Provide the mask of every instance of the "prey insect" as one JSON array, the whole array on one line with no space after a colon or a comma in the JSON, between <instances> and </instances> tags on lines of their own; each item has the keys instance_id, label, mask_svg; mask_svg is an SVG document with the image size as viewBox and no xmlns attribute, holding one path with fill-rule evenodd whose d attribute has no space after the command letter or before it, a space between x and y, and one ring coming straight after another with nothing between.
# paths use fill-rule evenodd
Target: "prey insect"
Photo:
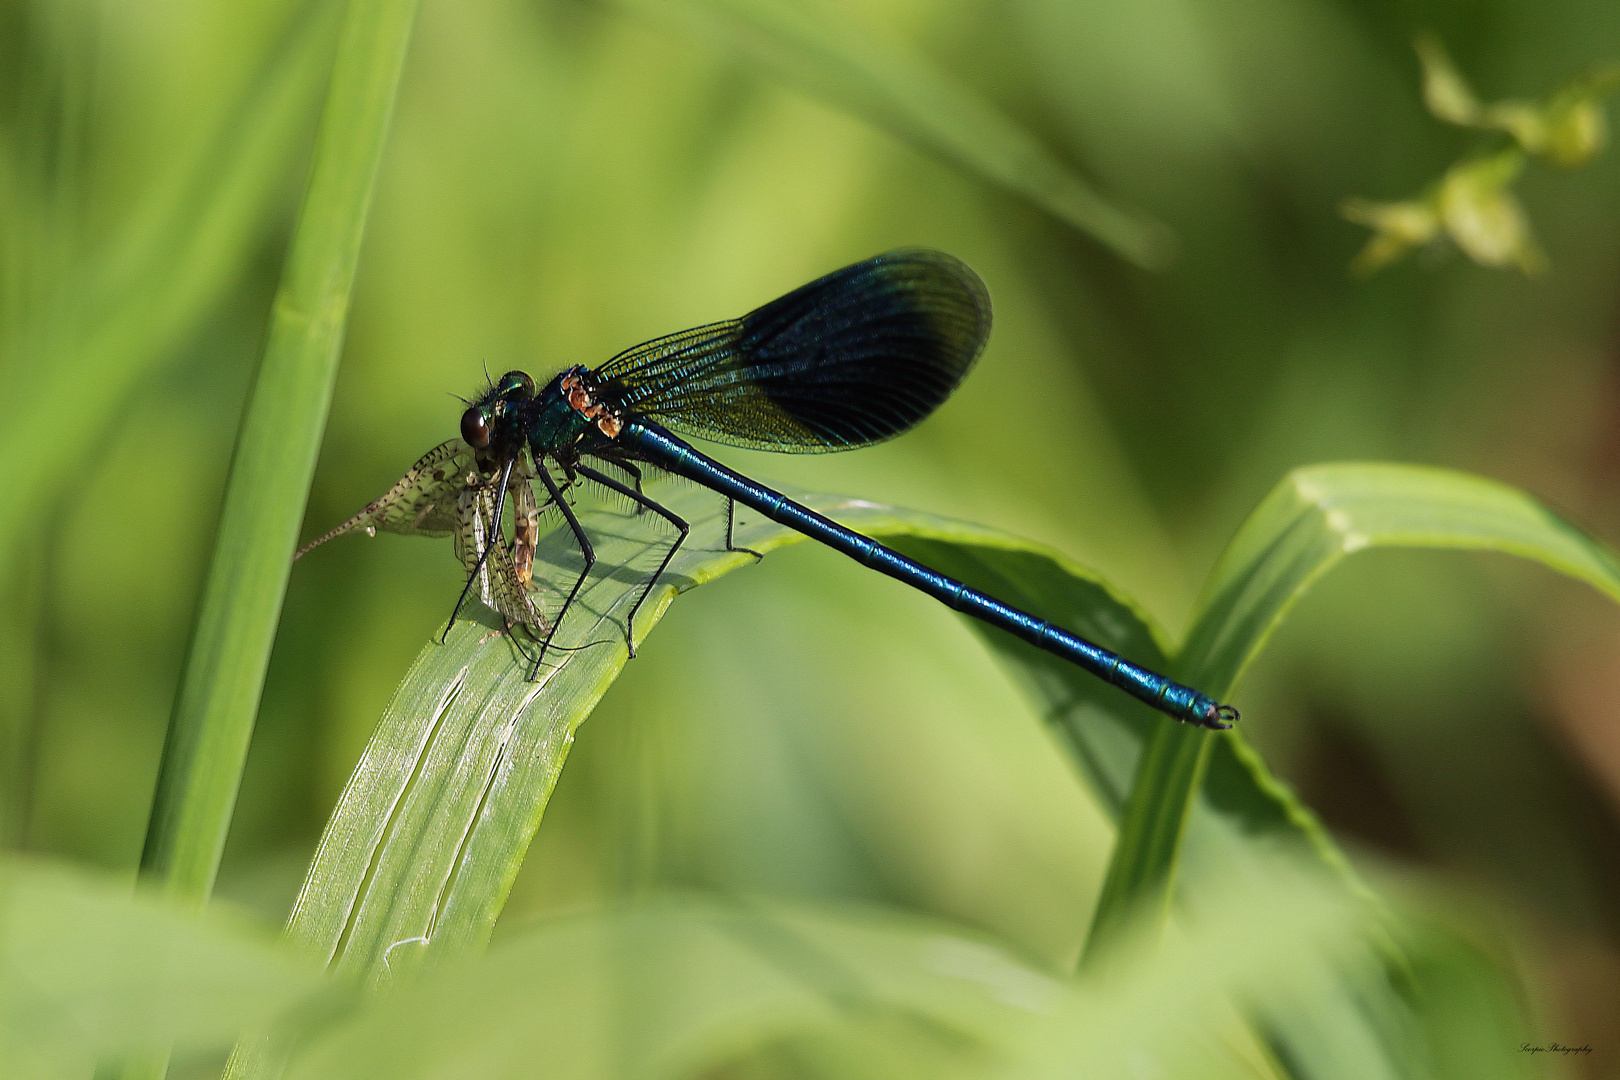
<instances>
[{"instance_id":1,"label":"prey insect","mask_svg":"<svg viewBox=\"0 0 1620 1080\"><path fill-rule=\"evenodd\" d=\"M540 516L526 468L512 467L519 483L508 485L512 493L514 525L512 544L504 544L491 467L461 439L454 439L436 446L416 462L388 491L337 527L297 550L295 560L335 537L359 530L373 536L378 530L409 535L452 538L454 552L469 574L467 588L501 616L507 627L521 627L537 640L549 632L550 624L529 588Z\"/></svg>"}]
</instances>

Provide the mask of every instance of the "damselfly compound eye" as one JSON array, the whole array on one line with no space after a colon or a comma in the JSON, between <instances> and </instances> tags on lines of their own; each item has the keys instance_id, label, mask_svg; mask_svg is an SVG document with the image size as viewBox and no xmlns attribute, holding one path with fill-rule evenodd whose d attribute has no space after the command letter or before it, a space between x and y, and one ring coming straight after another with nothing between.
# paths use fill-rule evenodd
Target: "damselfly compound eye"
<instances>
[{"instance_id":1,"label":"damselfly compound eye","mask_svg":"<svg viewBox=\"0 0 1620 1080\"><path fill-rule=\"evenodd\" d=\"M488 419L482 409L475 406L466 410L461 420L461 432L463 440L471 447L477 450L486 449L490 443L491 434Z\"/></svg>"}]
</instances>

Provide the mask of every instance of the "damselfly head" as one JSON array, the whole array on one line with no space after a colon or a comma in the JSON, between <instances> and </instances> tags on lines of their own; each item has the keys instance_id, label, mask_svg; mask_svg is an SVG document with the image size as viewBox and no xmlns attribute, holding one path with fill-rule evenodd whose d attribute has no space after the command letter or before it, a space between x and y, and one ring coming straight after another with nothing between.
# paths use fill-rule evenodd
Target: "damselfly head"
<instances>
[{"instance_id":1,"label":"damselfly head","mask_svg":"<svg viewBox=\"0 0 1620 1080\"><path fill-rule=\"evenodd\" d=\"M503 375L493 390L493 394L503 400L508 402L526 400L534 397L536 392L535 383L527 373L514 370Z\"/></svg>"},{"instance_id":2,"label":"damselfly head","mask_svg":"<svg viewBox=\"0 0 1620 1080\"><path fill-rule=\"evenodd\" d=\"M488 449L497 438L498 432L511 407L534 398L536 391L534 382L526 372L510 371L504 375L476 402L464 412L461 421L461 437L472 448L480 451Z\"/></svg>"}]
</instances>

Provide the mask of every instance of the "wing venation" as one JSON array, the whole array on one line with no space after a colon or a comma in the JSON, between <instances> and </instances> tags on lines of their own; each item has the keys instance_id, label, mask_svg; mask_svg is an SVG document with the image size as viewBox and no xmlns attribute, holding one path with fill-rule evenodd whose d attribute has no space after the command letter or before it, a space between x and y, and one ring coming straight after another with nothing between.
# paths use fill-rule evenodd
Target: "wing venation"
<instances>
[{"instance_id":1,"label":"wing venation","mask_svg":"<svg viewBox=\"0 0 1620 1080\"><path fill-rule=\"evenodd\" d=\"M837 270L737 319L694 328L641 344L603 364L594 374L602 388L628 410L653 417L677 429L727 444L801 452L842 450L881 441L908 430L932 412L955 390L982 351L991 323L990 302L983 283L972 270L948 254L924 249L901 249Z\"/></svg>"}]
</instances>

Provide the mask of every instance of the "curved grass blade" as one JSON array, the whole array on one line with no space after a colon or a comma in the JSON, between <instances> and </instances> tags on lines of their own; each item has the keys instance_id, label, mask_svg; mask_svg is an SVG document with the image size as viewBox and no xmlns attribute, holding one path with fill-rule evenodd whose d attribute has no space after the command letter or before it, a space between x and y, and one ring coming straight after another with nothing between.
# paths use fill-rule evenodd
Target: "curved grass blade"
<instances>
[{"instance_id":1,"label":"curved grass blade","mask_svg":"<svg viewBox=\"0 0 1620 1080\"><path fill-rule=\"evenodd\" d=\"M1447 469L1382 463L1348 463L1307 467L1291 473L1254 511L1224 552L1207 583L1183 654L1182 671L1205 679L1220 692L1231 688L1257 657L1288 612L1313 583L1349 554L1375 547L1431 548L1494 551L1536 561L1620 601L1620 561L1613 552L1517 489L1489 479Z\"/></svg>"},{"instance_id":2,"label":"curved grass blade","mask_svg":"<svg viewBox=\"0 0 1620 1080\"><path fill-rule=\"evenodd\" d=\"M579 515L595 544L599 563L555 639L570 650L548 655L538 682L526 681L527 662L492 612L479 608L473 621L453 628L445 645L426 645L395 695L333 813L294 911L289 932L301 946L372 982L390 983L428 957L476 950L487 940L539 821L573 735L628 659L622 620L670 541L669 530L649 517L600 508ZM668 486L659 493L666 506L692 523L692 534L638 615L637 641L650 631L675 595L754 561L748 553L724 549L725 502L704 489ZM807 496L807 504L874 536L898 532L1015 549L1018 542L994 532L855 500ZM559 528L542 539L536 549L535 580L570 581L582 565L569 533ZM762 552L803 539L801 535L751 515L736 526L735 543Z\"/></svg>"},{"instance_id":3,"label":"curved grass blade","mask_svg":"<svg viewBox=\"0 0 1620 1080\"><path fill-rule=\"evenodd\" d=\"M1400 465L1348 464L1298 469L1267 497L1236 535L1211 577L1187 644L1172 668L1177 677L1214 695L1227 696L1292 607L1312 584L1347 555L1373 547L1419 547L1496 551L1531 559L1620 599L1620 559L1522 493L1499 483L1453 471ZM1072 673L1056 669L1025 680L1075 741L1089 748L1103 740L1112 750L1106 759L1094 750L1081 755L1083 767L1104 759L1117 766L1107 786L1097 789L1109 803L1127 774L1121 766L1134 757L1129 800L1120 809L1121 831L1086 949L1089 961L1118 936L1133 912L1167 912L1186 835L1187 862L1200 876L1251 862L1276 845L1305 845L1340 875L1350 890L1379 907L1313 813L1268 770L1238 731L1216 735L1159 723L1145 711L1133 722L1127 711L1113 726L1096 726L1093 718L1095 690ZM1381 994L1366 988L1321 996L1308 1022L1276 1009L1265 1011L1271 1041L1289 1050L1302 1076L1399 1076L1408 1072L1401 1046L1388 1044L1390 1027L1369 1020L1378 1011L1403 1014L1406 1008L1393 984ZM1398 982L1409 978L1401 947L1387 940L1384 949ZM1030 664L1022 648L987 634L1017 667ZM1045 583L1050 604L1067 594ZM1062 618L1060 611L1036 607L1037 613ZM1038 594L1007 599L1037 603Z\"/></svg>"},{"instance_id":4,"label":"curved grass blade","mask_svg":"<svg viewBox=\"0 0 1620 1080\"><path fill-rule=\"evenodd\" d=\"M274 307L269 337L232 461L215 549L166 742L141 867L161 877L168 892L200 903L211 891L230 820L285 588L290 561L334 381L366 217L416 6L414 0L350 0L305 197Z\"/></svg>"},{"instance_id":5,"label":"curved grass blade","mask_svg":"<svg viewBox=\"0 0 1620 1080\"><path fill-rule=\"evenodd\" d=\"M486 944L543 814L575 732L628 660L622 621L671 540L669 530L650 516L599 508L579 514L600 560L558 632L557 643L536 683L526 679L529 662L492 612L479 606L438 645L437 636L424 647L386 710L329 821L289 922L288 935L300 949L373 987L396 984L424 965L479 950ZM662 503L692 524L692 534L638 614L637 641L655 625L675 595L755 561L747 552L725 550L725 501L702 488L668 485L658 492ZM1017 552L1020 542L990 530L856 500L803 495L810 507L871 535L903 534ZM568 530L555 529L536 545L534 576L537 581L571 581L582 564ZM290 1044L270 1037L240 1047L226 1076L234 1080L278 1076ZM802 535L750 514L736 526L735 544L761 552L800 541Z\"/></svg>"},{"instance_id":6,"label":"curved grass blade","mask_svg":"<svg viewBox=\"0 0 1620 1080\"><path fill-rule=\"evenodd\" d=\"M1394 464L1333 464L1295 470L1260 504L1227 547L1206 585L1189 638L1175 666L1178 675L1216 695L1229 693L1306 591L1347 555L1377 547L1493 551L1529 559L1581 581L1620 602L1620 558L1520 491L1484 478L1450 470ZM1148 753L1156 765L1142 772L1140 802L1126 811L1157 822L1159 835L1175 835L1168 819L1186 816L1198 778L1186 761L1210 755L1205 807L1234 831L1252 837L1308 842L1324 860L1343 870L1346 864L1316 817L1277 781L1242 738L1210 740L1157 730ZM1162 869L1136 876L1167 893L1175 843L1152 858ZM1139 898L1123 894L1117 903L1128 907Z\"/></svg>"},{"instance_id":7,"label":"curved grass blade","mask_svg":"<svg viewBox=\"0 0 1620 1080\"><path fill-rule=\"evenodd\" d=\"M1102 243L1126 260L1149 269L1165 266L1173 251L1173 237L1166 225L1109 203L1032 135L975 92L927 62L874 40L825 4L776 0L705 0L699 4L663 0L624 0L627 4L677 26L689 27L753 61L760 67L923 150L1026 199Z\"/></svg>"},{"instance_id":8,"label":"curved grass blade","mask_svg":"<svg viewBox=\"0 0 1620 1080\"><path fill-rule=\"evenodd\" d=\"M1347 555L1376 545L1498 551L1538 561L1620 600L1620 565L1614 554L1511 487L1461 473L1400 465L1328 465L1296 471L1267 497L1236 536L1213 573L1187 646L1169 668L1180 680L1225 698L1306 589ZM1278 846L1306 846L1375 911L1382 906L1357 877L1314 813L1272 775L1239 731L1216 735L1164 723L1143 707L1110 701L1110 690L1015 640L970 623L998 652L1061 733L1103 804L1121 817L1120 834L1088 942L1087 961L1095 961L1138 911L1167 912L1181 855L1199 878L1254 861ZM1308 1014L1266 1007L1261 1020L1272 1043L1287 1050L1302 1077L1366 1077L1409 1075L1413 1050L1389 1038L1415 1022L1397 984L1413 978L1402 945L1388 938L1381 944L1394 981L1383 986L1321 987ZM1100 587L1057 557L1020 554L1016 573L1004 569L1009 556L906 540L894 545L968 582L1150 665L1163 658L1162 636L1125 602L1099 602ZM1399 1023L1379 1023L1378 1015L1402 1017Z\"/></svg>"}]
</instances>

